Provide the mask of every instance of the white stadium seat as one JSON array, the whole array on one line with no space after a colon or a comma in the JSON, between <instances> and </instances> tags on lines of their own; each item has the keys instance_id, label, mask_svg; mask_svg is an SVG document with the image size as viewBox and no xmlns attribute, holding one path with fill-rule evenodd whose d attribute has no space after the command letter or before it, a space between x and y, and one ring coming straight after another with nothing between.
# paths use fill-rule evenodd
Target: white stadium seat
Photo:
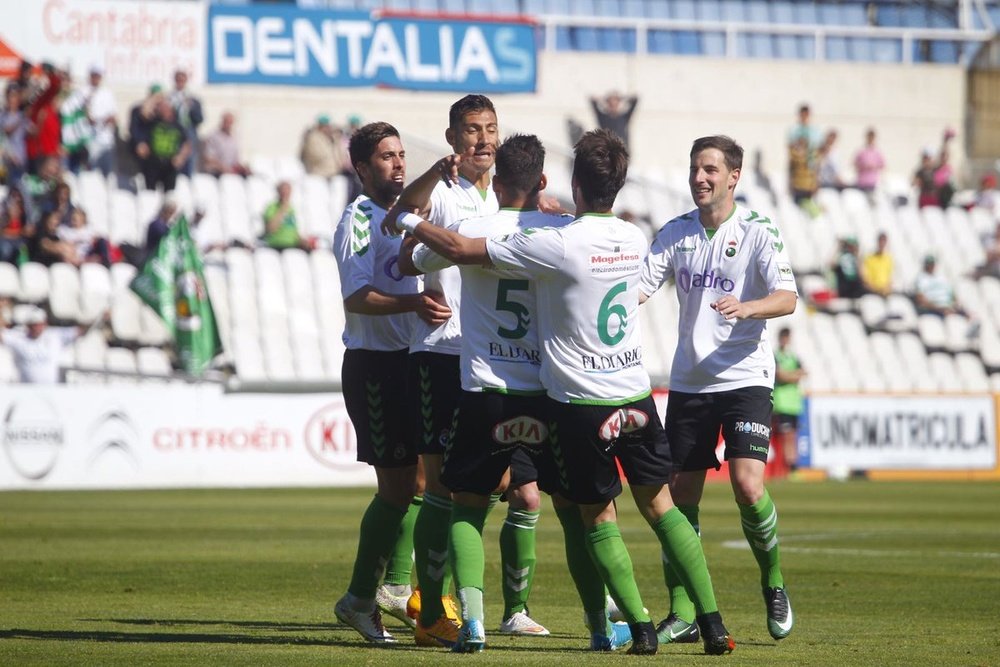
<instances>
[{"instance_id":1,"label":"white stadium seat","mask_svg":"<svg viewBox=\"0 0 1000 667\"><path fill-rule=\"evenodd\" d=\"M937 383L937 388L940 391L951 392L958 392L963 390L963 386L954 362L950 355L942 352L936 352L929 355L929 365L930 371Z\"/></svg>"},{"instance_id":2,"label":"white stadium seat","mask_svg":"<svg viewBox=\"0 0 1000 667\"><path fill-rule=\"evenodd\" d=\"M20 277L17 265L4 262L0 262L0 297L15 299L19 297L21 289L20 286Z\"/></svg>"},{"instance_id":3,"label":"white stadium seat","mask_svg":"<svg viewBox=\"0 0 1000 667\"><path fill-rule=\"evenodd\" d=\"M116 189L111 192L109 203L109 240L116 245L121 245L126 243L142 247L146 239L140 234L136 197L131 191ZM148 224L148 219L143 224Z\"/></svg>"},{"instance_id":4,"label":"white stadium seat","mask_svg":"<svg viewBox=\"0 0 1000 667\"><path fill-rule=\"evenodd\" d=\"M168 377L172 375L172 367L169 358L162 348L156 347L141 347L136 353L136 359L137 369L139 373L145 376L158 377Z\"/></svg>"},{"instance_id":5,"label":"white stadium seat","mask_svg":"<svg viewBox=\"0 0 1000 667\"><path fill-rule=\"evenodd\" d=\"M50 295L49 299L50 311L54 320L66 323L75 323L81 320L80 298L81 290L79 273L75 266L65 263L56 263L49 268L50 288Z\"/></svg>"},{"instance_id":6,"label":"white stadium seat","mask_svg":"<svg viewBox=\"0 0 1000 667\"><path fill-rule=\"evenodd\" d=\"M81 266L79 271L80 281L80 315L81 321L88 324L103 316L110 306L112 289L111 274L106 267L98 263L86 263Z\"/></svg>"},{"instance_id":7,"label":"white stadium seat","mask_svg":"<svg viewBox=\"0 0 1000 667\"><path fill-rule=\"evenodd\" d=\"M28 261L19 267L20 287L19 301L31 303L42 303L48 300L50 292L50 280L48 267L40 263Z\"/></svg>"},{"instance_id":8,"label":"white stadium seat","mask_svg":"<svg viewBox=\"0 0 1000 667\"><path fill-rule=\"evenodd\" d=\"M968 353L962 353L955 356L955 363L960 382L964 391L977 393L989 391L989 379L986 373L982 362L978 356Z\"/></svg>"},{"instance_id":9,"label":"white stadium seat","mask_svg":"<svg viewBox=\"0 0 1000 667\"><path fill-rule=\"evenodd\" d=\"M19 375L15 364L12 350L4 345L0 343L0 383L6 384L19 382Z\"/></svg>"}]
</instances>

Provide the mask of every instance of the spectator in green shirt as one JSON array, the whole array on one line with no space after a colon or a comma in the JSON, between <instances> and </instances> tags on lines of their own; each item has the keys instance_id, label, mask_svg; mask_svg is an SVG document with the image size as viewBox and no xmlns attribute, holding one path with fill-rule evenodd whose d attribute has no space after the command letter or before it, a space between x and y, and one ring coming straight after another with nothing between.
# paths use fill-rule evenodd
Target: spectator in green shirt
<instances>
[{"instance_id":1,"label":"spectator in green shirt","mask_svg":"<svg viewBox=\"0 0 1000 667\"><path fill-rule=\"evenodd\" d=\"M280 181L277 186L277 199L268 205L263 214L263 218L265 225L263 240L268 247L281 250L296 247L308 250L310 247L306 239L302 238L297 227L296 213L291 201L291 184L286 181Z\"/></svg>"},{"instance_id":2,"label":"spectator in green shirt","mask_svg":"<svg viewBox=\"0 0 1000 667\"><path fill-rule=\"evenodd\" d=\"M794 472L797 468L797 438L798 420L803 411L803 398L799 383L806 374L799 359L790 349L791 331L786 327L779 330L778 345L775 351L775 384L773 392L773 422L772 427L775 434L775 441L780 447L789 471Z\"/></svg>"}]
</instances>

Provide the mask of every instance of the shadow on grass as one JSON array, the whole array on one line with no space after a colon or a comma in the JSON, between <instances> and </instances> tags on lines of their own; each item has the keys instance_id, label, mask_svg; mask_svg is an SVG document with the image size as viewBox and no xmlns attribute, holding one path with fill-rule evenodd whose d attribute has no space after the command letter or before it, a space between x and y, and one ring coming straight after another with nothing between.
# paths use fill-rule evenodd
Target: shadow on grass
<instances>
[{"instance_id":1,"label":"shadow on grass","mask_svg":"<svg viewBox=\"0 0 1000 667\"><path fill-rule=\"evenodd\" d=\"M127 624L125 625L158 626L230 626L249 629L272 630L294 632L305 632L328 631L345 628L346 626L334 623L296 623L261 621L211 620L207 619L181 619L114 618L110 619L79 619L88 622Z\"/></svg>"}]
</instances>

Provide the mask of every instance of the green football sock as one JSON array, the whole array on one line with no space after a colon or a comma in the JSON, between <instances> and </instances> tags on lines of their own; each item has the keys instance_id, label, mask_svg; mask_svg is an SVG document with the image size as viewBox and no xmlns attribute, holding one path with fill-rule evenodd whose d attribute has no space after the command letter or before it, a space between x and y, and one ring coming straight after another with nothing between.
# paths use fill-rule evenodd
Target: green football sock
<instances>
[{"instance_id":1,"label":"green football sock","mask_svg":"<svg viewBox=\"0 0 1000 667\"><path fill-rule=\"evenodd\" d=\"M577 590L587 619L588 626L595 632L603 625L606 631L610 629L606 613L606 589L599 573L586 548L585 528L577 506L573 505L555 510L563 529L567 566Z\"/></svg>"},{"instance_id":2,"label":"green football sock","mask_svg":"<svg viewBox=\"0 0 1000 667\"><path fill-rule=\"evenodd\" d=\"M373 599L398 535L405 513L375 495L362 518L360 526L358 548L348 592L360 599Z\"/></svg>"},{"instance_id":3,"label":"green football sock","mask_svg":"<svg viewBox=\"0 0 1000 667\"><path fill-rule=\"evenodd\" d=\"M502 587L504 603L504 619L510 618L513 614L524 610L530 594L536 562L536 526L540 512L508 508L507 516L502 526L499 539L500 545L502 572Z\"/></svg>"},{"instance_id":4,"label":"green football sock","mask_svg":"<svg viewBox=\"0 0 1000 667\"><path fill-rule=\"evenodd\" d=\"M455 580L456 587L461 604L463 621L475 618L483 621L483 599L485 556L482 535L488 508L479 508L453 503L449 532L449 557Z\"/></svg>"},{"instance_id":5,"label":"green football sock","mask_svg":"<svg viewBox=\"0 0 1000 667\"><path fill-rule=\"evenodd\" d=\"M648 623L650 619L644 608L635 580L630 557L617 525L613 522L604 522L588 530L586 534L586 546L596 567L614 600L629 623Z\"/></svg>"},{"instance_id":6,"label":"green football sock","mask_svg":"<svg viewBox=\"0 0 1000 667\"><path fill-rule=\"evenodd\" d=\"M414 550L418 584L421 590L421 601L420 622L425 627L429 627L445 614L441 599L450 586L450 570L448 560L448 537L452 504L450 498L425 493L424 502L419 511L414 528Z\"/></svg>"},{"instance_id":7,"label":"green football sock","mask_svg":"<svg viewBox=\"0 0 1000 667\"><path fill-rule=\"evenodd\" d=\"M776 509L766 488L763 497L753 505L738 504L744 533L760 569L762 587L785 587L780 569L780 559L778 534L778 519Z\"/></svg>"},{"instance_id":8,"label":"green football sock","mask_svg":"<svg viewBox=\"0 0 1000 667\"><path fill-rule=\"evenodd\" d=\"M495 493L490 495L487 509L488 513L492 511L495 506L499 503L503 495L499 493Z\"/></svg>"},{"instance_id":9,"label":"green football sock","mask_svg":"<svg viewBox=\"0 0 1000 667\"><path fill-rule=\"evenodd\" d=\"M699 615L718 611L711 579L700 540L691 524L681 511L674 507L660 518L654 529L662 548L685 587Z\"/></svg>"},{"instance_id":10,"label":"green football sock","mask_svg":"<svg viewBox=\"0 0 1000 667\"><path fill-rule=\"evenodd\" d=\"M668 556L661 549L661 554L664 578L670 597L670 611L675 614L682 620L688 623L694 622L696 614L695 608L680 577L671 564ZM696 533L700 536L699 509L698 505L678 505L677 509L689 520Z\"/></svg>"},{"instance_id":11,"label":"green football sock","mask_svg":"<svg viewBox=\"0 0 1000 667\"><path fill-rule=\"evenodd\" d=\"M414 526L419 509L423 502L423 497L415 496L412 500L401 524L395 547L389 561L384 579L384 584L409 586L411 582L411 575L413 563L413 538Z\"/></svg>"}]
</instances>

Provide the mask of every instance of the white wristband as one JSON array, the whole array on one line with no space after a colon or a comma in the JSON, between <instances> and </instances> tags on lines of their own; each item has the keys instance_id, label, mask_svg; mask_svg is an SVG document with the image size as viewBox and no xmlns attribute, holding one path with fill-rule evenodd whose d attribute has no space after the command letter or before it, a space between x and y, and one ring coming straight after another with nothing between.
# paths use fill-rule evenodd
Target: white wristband
<instances>
[{"instance_id":1,"label":"white wristband","mask_svg":"<svg viewBox=\"0 0 1000 667\"><path fill-rule=\"evenodd\" d=\"M412 233L418 224L419 224L425 221L418 215L413 213L408 212L401 215L397 218L396 225L399 230Z\"/></svg>"}]
</instances>

